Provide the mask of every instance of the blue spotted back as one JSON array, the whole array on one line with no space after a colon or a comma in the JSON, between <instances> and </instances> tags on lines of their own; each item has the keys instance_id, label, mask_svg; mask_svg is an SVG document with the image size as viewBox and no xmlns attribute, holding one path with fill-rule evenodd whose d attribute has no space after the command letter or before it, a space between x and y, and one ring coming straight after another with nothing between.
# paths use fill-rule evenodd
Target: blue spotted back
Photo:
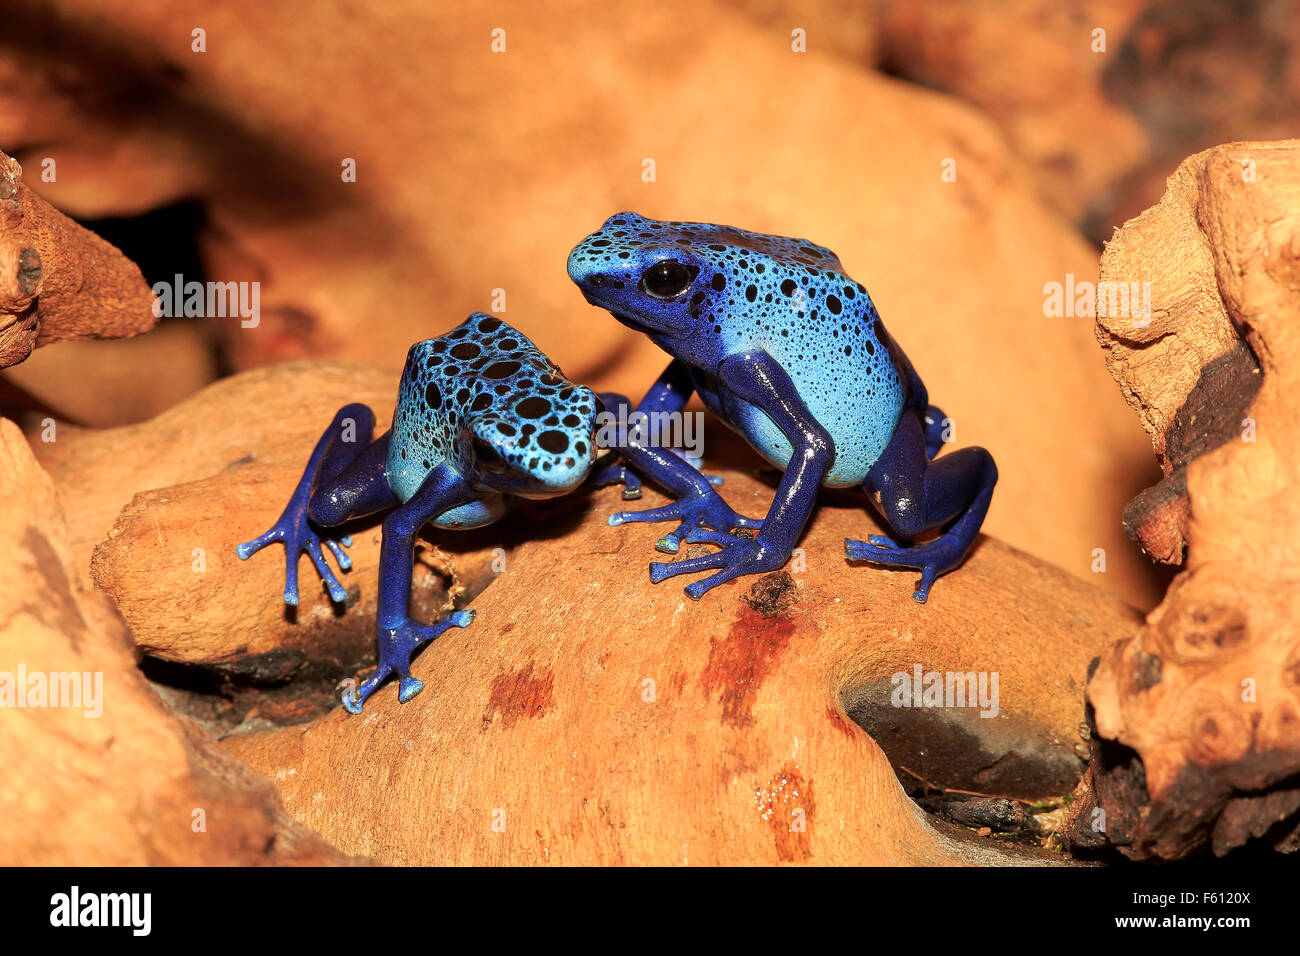
<instances>
[{"instance_id":1,"label":"blue spotted back","mask_svg":"<svg viewBox=\"0 0 1300 956\"><path fill-rule=\"evenodd\" d=\"M562 490L582 483L595 456L593 433L596 400L591 390L568 381L561 370L524 335L494 316L476 312L447 334L417 343L409 350L399 389L387 462L388 483L399 500L408 501L431 471L445 462L467 477L484 468L508 469L536 480L539 489Z\"/></svg>"}]
</instances>

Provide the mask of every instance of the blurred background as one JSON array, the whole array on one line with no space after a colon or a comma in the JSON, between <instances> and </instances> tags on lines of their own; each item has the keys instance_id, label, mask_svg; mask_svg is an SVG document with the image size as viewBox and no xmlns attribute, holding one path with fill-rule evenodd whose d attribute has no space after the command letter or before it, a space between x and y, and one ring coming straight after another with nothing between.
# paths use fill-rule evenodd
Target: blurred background
<instances>
[{"instance_id":1,"label":"blurred background","mask_svg":"<svg viewBox=\"0 0 1300 956\"><path fill-rule=\"evenodd\" d=\"M956 442L989 447L1003 476L984 530L1150 608L1166 578L1122 533L1123 504L1160 476L1147 439L1108 373L1088 315L1046 316L1044 285L1096 279L1098 253L1114 228L1160 199L1165 179L1188 154L1226 141L1294 136L1300 93L1300 5L1286 0L1082 0L786 2L774 0L667 0L624 4L571 0L519 4L338 1L311 3L90 0L3 0L0 12L0 148L22 162L31 189L126 252L149 281L260 282L260 322L249 328L235 318L173 318L137 339L52 344L0 375L0 412L34 428L42 417L100 429L148 419L225 374L293 359L349 360L392 368L395 380L410 343L446 331L473 310L499 311L556 359L573 379L639 396L668 360L655 346L585 303L564 274L567 250L611 214L628 208L656 218L702 220L811 239L836 250L850 275L867 285L886 323L956 426ZM713 446L758 468L758 458L721 441Z\"/></svg>"}]
</instances>

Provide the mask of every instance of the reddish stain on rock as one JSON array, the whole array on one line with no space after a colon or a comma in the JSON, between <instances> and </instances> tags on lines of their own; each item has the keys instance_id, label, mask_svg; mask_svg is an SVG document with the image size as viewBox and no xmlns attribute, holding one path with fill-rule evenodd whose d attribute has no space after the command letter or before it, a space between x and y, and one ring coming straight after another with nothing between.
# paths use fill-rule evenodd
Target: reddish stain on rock
<instances>
[{"instance_id":1,"label":"reddish stain on rock","mask_svg":"<svg viewBox=\"0 0 1300 956\"><path fill-rule=\"evenodd\" d=\"M857 737L858 726L836 707L832 705L828 705L826 713L833 727L846 737L852 740Z\"/></svg>"},{"instance_id":2,"label":"reddish stain on rock","mask_svg":"<svg viewBox=\"0 0 1300 956\"><path fill-rule=\"evenodd\" d=\"M770 780L755 790L755 803L759 816L773 832L778 859L782 862L806 862L811 856L811 830L815 813L815 804L812 780L804 780L794 761L788 761Z\"/></svg>"},{"instance_id":3,"label":"reddish stain on rock","mask_svg":"<svg viewBox=\"0 0 1300 956\"><path fill-rule=\"evenodd\" d=\"M543 667L535 676L533 666L530 662L525 668L509 674L501 674L494 678L491 686L488 705L483 718L484 729L492 723L497 713L501 714L501 722L504 729L509 729L522 718L543 716L553 705L553 672Z\"/></svg>"},{"instance_id":4,"label":"reddish stain on rock","mask_svg":"<svg viewBox=\"0 0 1300 956\"><path fill-rule=\"evenodd\" d=\"M756 694L786 648L795 630L794 622L784 617L767 617L755 610L746 607L726 637L713 636L710 641L710 658L701 676L703 687L707 693L720 692L723 722L736 727L750 726L753 722L752 711Z\"/></svg>"}]
</instances>

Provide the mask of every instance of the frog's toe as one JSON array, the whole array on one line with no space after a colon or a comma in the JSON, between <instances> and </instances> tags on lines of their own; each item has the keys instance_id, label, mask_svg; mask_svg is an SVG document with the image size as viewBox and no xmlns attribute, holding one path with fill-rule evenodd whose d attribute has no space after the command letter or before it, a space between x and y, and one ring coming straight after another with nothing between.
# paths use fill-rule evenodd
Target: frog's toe
<instances>
[{"instance_id":1,"label":"frog's toe","mask_svg":"<svg viewBox=\"0 0 1300 956\"><path fill-rule=\"evenodd\" d=\"M708 577L684 587L684 593L693 600L698 601L710 590L748 572L739 568L733 567L727 567Z\"/></svg>"},{"instance_id":2,"label":"frog's toe","mask_svg":"<svg viewBox=\"0 0 1300 956\"><path fill-rule=\"evenodd\" d=\"M622 481L624 485L621 495L624 500L639 500L642 496L642 488L640 478L634 473L624 467L622 475Z\"/></svg>"},{"instance_id":3,"label":"frog's toe","mask_svg":"<svg viewBox=\"0 0 1300 956\"><path fill-rule=\"evenodd\" d=\"M673 503L655 508L632 512L618 512L608 517L608 525L616 526L626 523L650 523L668 520L679 520L682 516L681 508L677 503Z\"/></svg>"},{"instance_id":4,"label":"frog's toe","mask_svg":"<svg viewBox=\"0 0 1300 956\"><path fill-rule=\"evenodd\" d=\"M657 584L670 577L706 570L711 570L723 567L727 564L727 557L722 551L676 562L650 562L649 567L649 572L652 583Z\"/></svg>"},{"instance_id":5,"label":"frog's toe","mask_svg":"<svg viewBox=\"0 0 1300 956\"><path fill-rule=\"evenodd\" d=\"M907 565L907 553L913 549L904 548L885 536L873 534L865 541L846 538L844 543L846 556L851 560L862 560L893 564Z\"/></svg>"},{"instance_id":6,"label":"frog's toe","mask_svg":"<svg viewBox=\"0 0 1300 956\"><path fill-rule=\"evenodd\" d=\"M399 690L398 694L399 702L406 703L418 694L425 686L423 682L413 677L408 676L401 678L399 685Z\"/></svg>"},{"instance_id":7,"label":"frog's toe","mask_svg":"<svg viewBox=\"0 0 1300 956\"><path fill-rule=\"evenodd\" d=\"M938 575L938 568L934 565L930 565L922 569L922 574L921 579L913 593L913 599L918 603L924 604L927 602L930 590Z\"/></svg>"},{"instance_id":8,"label":"frog's toe","mask_svg":"<svg viewBox=\"0 0 1300 956\"><path fill-rule=\"evenodd\" d=\"M282 536L278 524L264 533L246 542L241 543L236 546L237 556L242 560L246 560L259 551Z\"/></svg>"},{"instance_id":9,"label":"frog's toe","mask_svg":"<svg viewBox=\"0 0 1300 956\"><path fill-rule=\"evenodd\" d=\"M352 561L350 557L344 549L345 547L350 546L350 538L337 540L331 539L326 539L326 544L335 557L341 570L347 571L351 569L352 565Z\"/></svg>"},{"instance_id":10,"label":"frog's toe","mask_svg":"<svg viewBox=\"0 0 1300 956\"><path fill-rule=\"evenodd\" d=\"M654 549L667 554L678 554L683 541L690 543L694 540L691 536L695 531L700 530L697 526L693 526L690 521L686 520L681 522L675 530L666 534L655 542Z\"/></svg>"},{"instance_id":11,"label":"frog's toe","mask_svg":"<svg viewBox=\"0 0 1300 956\"><path fill-rule=\"evenodd\" d=\"M918 546L901 547L891 541L889 546L846 539L845 548L847 557L852 560L862 560L895 567L921 570L921 578L913 594L913 599L919 603L926 603L931 589L936 579L961 564L966 552L966 546L956 536L943 535ZM883 536L870 536L874 539Z\"/></svg>"},{"instance_id":12,"label":"frog's toe","mask_svg":"<svg viewBox=\"0 0 1300 956\"><path fill-rule=\"evenodd\" d=\"M636 500L642 497L642 489L640 477L625 465L615 464L596 469L590 475L587 482L594 486L601 487L621 483L624 487L621 494L624 500Z\"/></svg>"},{"instance_id":13,"label":"frog's toe","mask_svg":"<svg viewBox=\"0 0 1300 956\"><path fill-rule=\"evenodd\" d=\"M477 612L473 609L464 609L466 610L457 611L449 615L447 619L450 625L461 628L468 627L475 618Z\"/></svg>"},{"instance_id":14,"label":"frog's toe","mask_svg":"<svg viewBox=\"0 0 1300 956\"><path fill-rule=\"evenodd\" d=\"M712 544L724 547L735 544L737 540L745 540L742 538L707 528L697 527L690 530L686 535L684 540L690 544Z\"/></svg>"},{"instance_id":15,"label":"frog's toe","mask_svg":"<svg viewBox=\"0 0 1300 956\"><path fill-rule=\"evenodd\" d=\"M295 606L299 605L297 563L298 553L293 550L287 551L285 582L283 594L283 600L285 604Z\"/></svg>"},{"instance_id":16,"label":"frog's toe","mask_svg":"<svg viewBox=\"0 0 1300 956\"><path fill-rule=\"evenodd\" d=\"M345 709L352 715L360 715L366 700L373 692L393 671L392 666L382 661L374 673L357 687L345 690L342 696L342 703Z\"/></svg>"},{"instance_id":17,"label":"frog's toe","mask_svg":"<svg viewBox=\"0 0 1300 956\"><path fill-rule=\"evenodd\" d=\"M347 593L326 561L319 543L314 536L305 540L303 548L308 554L319 574L333 601L337 603L342 603L346 601ZM298 555L294 554L295 562Z\"/></svg>"}]
</instances>

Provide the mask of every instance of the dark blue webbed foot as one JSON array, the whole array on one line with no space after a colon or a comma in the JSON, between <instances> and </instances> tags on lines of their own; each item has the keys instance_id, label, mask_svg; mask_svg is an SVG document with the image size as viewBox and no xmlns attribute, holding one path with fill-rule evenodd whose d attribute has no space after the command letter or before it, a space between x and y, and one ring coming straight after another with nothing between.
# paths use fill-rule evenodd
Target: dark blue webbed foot
<instances>
[{"instance_id":1,"label":"dark blue webbed foot","mask_svg":"<svg viewBox=\"0 0 1300 956\"><path fill-rule=\"evenodd\" d=\"M921 570L922 576L912 596L919 603L925 603L935 579L962 564L971 544L950 533L920 545L903 546L883 535L870 535L867 541L845 539L845 555L851 560L861 560L898 567Z\"/></svg>"},{"instance_id":2,"label":"dark blue webbed foot","mask_svg":"<svg viewBox=\"0 0 1300 956\"><path fill-rule=\"evenodd\" d=\"M244 561L274 541L283 542L286 552L284 603L295 606L299 603L297 566L301 553L309 555L334 602L343 603L348 595L325 559L325 549L333 553L340 569L349 570L353 563L343 548L352 546L351 537L321 529L339 526L349 518L371 513L392 503L392 493L383 479L382 462L386 454L387 436L371 444L374 420L372 411L362 404L351 404L340 408L316 445L284 511L271 528L259 536L236 547L237 556ZM322 497L330 501L332 508L319 510Z\"/></svg>"},{"instance_id":3,"label":"dark blue webbed foot","mask_svg":"<svg viewBox=\"0 0 1300 956\"><path fill-rule=\"evenodd\" d=\"M736 529L759 531L763 526L762 520L750 518L737 513L717 494L711 490L706 493L688 496L664 506L637 512L618 512L607 518L610 526L636 522L680 521L678 528L657 540L655 548L664 553L674 554L679 551L681 543L708 543L728 547L738 543L752 543L748 540L729 533Z\"/></svg>"},{"instance_id":4,"label":"dark blue webbed foot","mask_svg":"<svg viewBox=\"0 0 1300 956\"><path fill-rule=\"evenodd\" d=\"M848 558L894 567L921 570L921 578L912 596L919 603L925 603L936 579L961 565L974 543L989 506L998 475L992 456L983 448L969 446L938 458L932 458L942 444L941 428L942 412L930 405L925 414L905 412L891 441L864 481L864 490L878 502L881 512L899 539L911 541L931 527L943 529L935 539L916 545L905 545L886 535L870 535L867 540L845 539L845 553Z\"/></svg>"},{"instance_id":5,"label":"dark blue webbed foot","mask_svg":"<svg viewBox=\"0 0 1300 956\"><path fill-rule=\"evenodd\" d=\"M283 599L286 604L297 606L299 602L298 581L298 559L305 552L311 559L334 602L343 603L348 595L325 559L324 548L333 553L341 571L348 571L353 563L344 548L353 544L349 535L334 537L324 535L311 525L307 516L307 496L296 493L278 520L263 534L236 547L238 558L245 560L276 540L284 543L286 554L285 586Z\"/></svg>"},{"instance_id":6,"label":"dark blue webbed foot","mask_svg":"<svg viewBox=\"0 0 1300 956\"><path fill-rule=\"evenodd\" d=\"M474 610L461 610L448 615L433 625L420 625L409 618L394 628L378 628L379 660L375 672L359 686L344 692L342 702L345 709L353 715L359 715L367 698L392 674L396 673L399 677L398 701L405 703L417 695L424 688L424 683L410 675L411 657L418 648L435 639L451 627L467 627L474 618Z\"/></svg>"}]
</instances>

